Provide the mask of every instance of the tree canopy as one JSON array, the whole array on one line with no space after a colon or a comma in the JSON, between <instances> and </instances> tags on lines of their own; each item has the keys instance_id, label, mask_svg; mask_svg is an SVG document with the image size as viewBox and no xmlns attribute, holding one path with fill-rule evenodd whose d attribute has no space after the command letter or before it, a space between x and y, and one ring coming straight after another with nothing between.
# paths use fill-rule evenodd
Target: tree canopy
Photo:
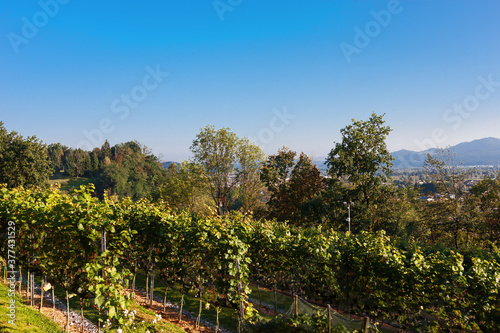
<instances>
[{"instance_id":1,"label":"tree canopy","mask_svg":"<svg viewBox=\"0 0 500 333\"><path fill-rule=\"evenodd\" d=\"M259 147L252 143L246 138L240 139L228 128L215 129L215 127L209 125L202 129L197 135L190 148L193 154L193 161L201 165L205 173L209 189L210 195L219 214L227 212L234 199L231 195L239 185L243 195L240 199L244 200L243 206L254 205L247 202L257 200L255 193L259 187L255 185L256 180L256 176L259 172L259 161L263 158L263 154ZM253 193L249 192L252 189Z\"/></svg>"},{"instance_id":2,"label":"tree canopy","mask_svg":"<svg viewBox=\"0 0 500 333\"><path fill-rule=\"evenodd\" d=\"M47 184L49 177L52 173L47 156L46 145L40 140L34 136L26 138L13 131L9 133L4 127L0 120L0 183L6 183L9 187L26 186L43 186Z\"/></svg>"}]
</instances>

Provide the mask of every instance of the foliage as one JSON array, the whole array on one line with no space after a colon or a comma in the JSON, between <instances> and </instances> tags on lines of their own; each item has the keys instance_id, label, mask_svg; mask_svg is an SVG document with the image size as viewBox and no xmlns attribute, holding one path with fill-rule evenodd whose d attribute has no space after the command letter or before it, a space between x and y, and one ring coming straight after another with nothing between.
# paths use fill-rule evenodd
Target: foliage
<instances>
[{"instance_id":1,"label":"foliage","mask_svg":"<svg viewBox=\"0 0 500 333\"><path fill-rule=\"evenodd\" d=\"M24 138L19 134L13 131L9 133L4 127L0 120L0 183L6 183L9 187L26 186L39 186L46 185L48 181L48 177L52 174L47 157L46 146L39 139L34 136Z\"/></svg>"},{"instance_id":2,"label":"foliage","mask_svg":"<svg viewBox=\"0 0 500 333\"><path fill-rule=\"evenodd\" d=\"M262 153L259 147L253 144L247 138L241 139L227 128L223 128L216 130L214 126L206 126L196 137L190 148L193 154L193 161L201 166L205 174L204 176L208 185L213 204L219 215L226 213L235 199L232 195L238 185L240 189L240 197L242 207L245 211L254 206L259 199L258 194L260 188L257 177L259 170L259 162L262 158Z\"/></svg>"},{"instance_id":3,"label":"foliage","mask_svg":"<svg viewBox=\"0 0 500 333\"><path fill-rule=\"evenodd\" d=\"M184 161L179 166L172 164L168 171L166 179L164 184L151 194L154 202L162 202L170 209L177 212L185 210L194 213L198 213L203 215L210 214L210 197L208 194L208 190L204 172L198 164L192 162Z\"/></svg>"},{"instance_id":4,"label":"foliage","mask_svg":"<svg viewBox=\"0 0 500 333\"><path fill-rule=\"evenodd\" d=\"M371 117L366 121L357 121L353 119L353 123L341 129L342 139L342 143L336 143L334 148L330 152L326 161L329 174L335 178L344 178L353 186L355 191L360 193L362 202L370 202L373 190L386 180L389 174L393 159L386 147L385 139L392 129L384 124L383 117L372 113Z\"/></svg>"},{"instance_id":5,"label":"foliage","mask_svg":"<svg viewBox=\"0 0 500 333\"><path fill-rule=\"evenodd\" d=\"M367 314L374 320L386 319L398 322L406 329L429 331L472 330L486 332L499 331L500 303L500 254L493 243L482 251L457 251L444 247L430 247L411 240L398 245L384 232L362 232L352 235L341 233L319 226L305 228L281 223L253 220L247 216L234 212L222 216L202 217L196 214L173 212L147 200L100 201L92 195L94 189L90 185L65 196L56 189L22 188L8 188L4 185L0 189L0 225L5 231L9 220L16 224L16 252L19 264L46 275L51 283L63 286L67 291L107 309L107 317L113 317L124 305L121 280L128 272L145 271L167 285L178 284L183 292L196 290L203 300L217 307L224 303L238 309L241 317L245 308L251 312L247 299L250 279L271 289L280 289L336 306L349 313ZM494 214L496 183L486 181L473 190L473 196L491 196L491 201L479 210ZM385 200L393 205L386 212L380 208L381 224L399 214L391 213L400 203ZM392 192L392 188L381 187L380 192L405 201L406 193ZM104 230L107 238L107 251L103 253L100 244ZM207 292L220 295L219 299L206 297ZM295 319L286 325L300 325L301 320ZM5 240L2 244L2 254L6 252ZM401 212L407 211L402 205Z\"/></svg>"},{"instance_id":6,"label":"foliage","mask_svg":"<svg viewBox=\"0 0 500 333\"><path fill-rule=\"evenodd\" d=\"M319 171L306 154L301 153L297 162L294 161L296 153L283 146L278 152L278 154L269 156L262 169L261 174L261 178L267 187L270 193L270 198L268 203L269 209L269 218L275 218L280 221L289 221L293 224L302 224L304 217L301 213L301 205L314 197L314 195L321 191L323 185ZM309 218L314 221L315 217L310 214Z\"/></svg>"}]
</instances>

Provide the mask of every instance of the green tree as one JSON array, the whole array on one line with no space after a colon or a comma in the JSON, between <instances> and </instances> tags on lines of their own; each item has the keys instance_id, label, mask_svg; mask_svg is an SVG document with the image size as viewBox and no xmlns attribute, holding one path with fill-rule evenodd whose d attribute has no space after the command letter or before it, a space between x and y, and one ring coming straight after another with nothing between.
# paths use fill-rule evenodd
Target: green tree
<instances>
[{"instance_id":1,"label":"green tree","mask_svg":"<svg viewBox=\"0 0 500 333\"><path fill-rule=\"evenodd\" d=\"M355 205L354 215L360 223L361 228L367 227L372 229L374 220L372 216L377 205L376 201L380 200L380 186L387 181L391 171L393 157L388 151L385 140L392 128L384 125L383 115L372 114L368 121L357 121L353 119L351 124L341 130L342 142L336 144L327 157L326 162L329 174L337 184L331 187L338 186L340 181L341 186L348 188L342 201L352 201Z\"/></svg>"},{"instance_id":2,"label":"green tree","mask_svg":"<svg viewBox=\"0 0 500 333\"><path fill-rule=\"evenodd\" d=\"M457 248L466 244L470 234L474 232L474 222L475 218L466 203L467 193L465 182L470 173L469 169L461 168L461 163L457 160L456 155L448 148L444 149L439 149L434 155L428 154L424 166L426 173L438 190L436 197L437 202L432 202L424 206L427 210L427 223L430 223L431 239L435 241L441 241L448 245Z\"/></svg>"},{"instance_id":3,"label":"green tree","mask_svg":"<svg viewBox=\"0 0 500 333\"><path fill-rule=\"evenodd\" d=\"M267 187L271 195L268 203L270 212L269 217L274 217L281 221L287 220L294 224L304 224L304 217L301 213L301 205L312 199L323 187L319 169L314 165L309 157L302 152L296 162L295 159L296 153L285 147L278 150L278 154L269 156L262 169L261 178Z\"/></svg>"},{"instance_id":4,"label":"green tree","mask_svg":"<svg viewBox=\"0 0 500 333\"><path fill-rule=\"evenodd\" d=\"M152 154L147 155L143 152L151 152L146 148L142 146L137 142L132 141L115 145L110 149L112 160L108 158L107 148L101 149L104 157L104 164L101 169L102 170L97 178L97 192L102 196L104 192L115 195L120 198L125 197L129 197L135 200L146 197L165 183L167 172L162 166L158 158Z\"/></svg>"},{"instance_id":5,"label":"green tree","mask_svg":"<svg viewBox=\"0 0 500 333\"><path fill-rule=\"evenodd\" d=\"M262 168L260 179L261 178L270 193L270 198L268 202L269 212L269 218L276 218L281 221L285 221L289 215L286 208L289 201L288 195L289 193L288 183L293 169L296 152L292 151L288 147L283 147L279 149L277 154L268 156L268 157Z\"/></svg>"},{"instance_id":6,"label":"green tree","mask_svg":"<svg viewBox=\"0 0 500 333\"><path fill-rule=\"evenodd\" d=\"M258 210L263 208L264 203L261 199L264 188L263 184L260 179L260 172L264 155L261 149L246 138L242 138L239 142L237 154L239 165L239 172L238 176L239 184L237 194L238 200L241 205L241 211L245 214Z\"/></svg>"},{"instance_id":7,"label":"green tree","mask_svg":"<svg viewBox=\"0 0 500 333\"><path fill-rule=\"evenodd\" d=\"M211 198L208 194L208 190L204 172L200 166L193 162L184 161L178 166L173 163L169 167L165 184L161 186L158 190L154 192L152 196L154 201L158 202L162 201L172 210L178 212L185 210L195 213L205 214L209 213L208 206Z\"/></svg>"},{"instance_id":8,"label":"green tree","mask_svg":"<svg viewBox=\"0 0 500 333\"><path fill-rule=\"evenodd\" d=\"M500 172L495 179L489 178L484 179L472 187L471 192L471 204L475 209L479 208L480 212L480 216L478 228L478 235L483 242L490 241L498 246L500 242L500 210L497 208L500 207Z\"/></svg>"},{"instance_id":9,"label":"green tree","mask_svg":"<svg viewBox=\"0 0 500 333\"><path fill-rule=\"evenodd\" d=\"M246 139L240 139L228 128L223 128L216 130L214 126L208 125L197 135L190 148L193 154L193 161L203 167L208 185L210 195L219 215L227 212L230 207L232 202L238 197L234 195L237 185L243 189L243 197L247 208L251 206L248 202L252 196L248 194L251 187L255 188L254 184L256 171L262 154L259 147L251 143Z\"/></svg>"},{"instance_id":10,"label":"green tree","mask_svg":"<svg viewBox=\"0 0 500 333\"><path fill-rule=\"evenodd\" d=\"M20 135L13 131L8 133L0 120L0 183L5 183L10 187L24 186L28 185L43 186L47 184L52 171L47 156L47 146L34 136L29 137L25 139Z\"/></svg>"},{"instance_id":11,"label":"green tree","mask_svg":"<svg viewBox=\"0 0 500 333\"><path fill-rule=\"evenodd\" d=\"M69 148L59 143L54 143L56 144L51 144L47 146L48 157L51 168L54 170L54 173L58 173L62 170L64 169L63 159L64 155L64 151L68 149Z\"/></svg>"}]
</instances>

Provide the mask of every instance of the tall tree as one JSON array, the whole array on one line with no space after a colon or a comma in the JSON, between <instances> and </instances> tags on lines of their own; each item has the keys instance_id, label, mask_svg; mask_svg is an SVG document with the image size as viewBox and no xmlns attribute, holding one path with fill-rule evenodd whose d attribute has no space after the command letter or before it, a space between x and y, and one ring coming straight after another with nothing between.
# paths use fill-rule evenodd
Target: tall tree
<instances>
[{"instance_id":1,"label":"tall tree","mask_svg":"<svg viewBox=\"0 0 500 333\"><path fill-rule=\"evenodd\" d=\"M431 239L438 240L456 248L460 247L466 243L469 236L473 232L475 218L472 213L467 204L467 191L465 183L470 174L470 169L461 168L461 164L454 153L448 148L437 150L434 155L428 154L424 166L425 171L437 189L439 197L438 201L424 205L427 212L427 223L431 223L430 227L431 231Z\"/></svg>"},{"instance_id":2,"label":"tall tree","mask_svg":"<svg viewBox=\"0 0 500 333\"><path fill-rule=\"evenodd\" d=\"M289 192L288 183L293 169L296 152L292 151L288 147L283 147L279 149L277 154L268 156L267 160L262 167L261 178L270 193L270 198L268 202L269 210L269 217L283 221L287 219L288 215L286 207L289 201L288 196Z\"/></svg>"},{"instance_id":3,"label":"tall tree","mask_svg":"<svg viewBox=\"0 0 500 333\"><path fill-rule=\"evenodd\" d=\"M29 185L42 186L47 184L52 171L49 164L46 145L34 136L26 138L13 131L8 133L0 120L0 183L5 183L10 187L22 186Z\"/></svg>"},{"instance_id":4,"label":"tall tree","mask_svg":"<svg viewBox=\"0 0 500 333\"><path fill-rule=\"evenodd\" d=\"M304 224L304 219L301 213L301 205L310 200L323 188L319 169L314 165L309 157L303 153L300 154L298 161L295 161L296 152L294 152L283 146L278 152L278 154L269 156L262 169L261 178L272 195L268 203L270 212L269 217L274 217L281 221L288 221L294 224Z\"/></svg>"},{"instance_id":5,"label":"tall tree","mask_svg":"<svg viewBox=\"0 0 500 333\"><path fill-rule=\"evenodd\" d=\"M390 175L393 157L388 151L385 140L392 128L384 125L383 115L372 114L368 121L357 121L353 119L351 124L341 130L342 142L336 144L329 154L326 160L328 171L334 182L342 181L348 189L344 201L353 201L357 212L363 220L363 224L367 224L370 230L373 226L372 215L380 197L380 186L387 180Z\"/></svg>"},{"instance_id":6,"label":"tall tree","mask_svg":"<svg viewBox=\"0 0 500 333\"><path fill-rule=\"evenodd\" d=\"M262 151L259 147L252 143L246 137L240 140L238 147L237 155L239 163L239 172L238 177L239 183L237 196L241 206L241 211L245 214L261 209L264 204L261 199L264 188L263 184L260 179L260 172L264 155Z\"/></svg>"},{"instance_id":7,"label":"tall tree","mask_svg":"<svg viewBox=\"0 0 500 333\"><path fill-rule=\"evenodd\" d=\"M228 128L223 128L216 130L214 126L208 125L197 135L190 148L193 154L193 161L201 165L204 171L208 182L210 194L219 215L227 212L234 198L233 194L237 185L241 185L244 189L248 190L250 186L249 181L254 181L255 177L250 177L261 156L260 148L245 139L240 139Z\"/></svg>"},{"instance_id":8,"label":"tall tree","mask_svg":"<svg viewBox=\"0 0 500 333\"><path fill-rule=\"evenodd\" d=\"M478 236L483 242L490 241L498 246L500 242L500 211L498 207L500 207L500 171L495 179L491 178L485 178L477 184L472 187L471 192L471 201L473 206L480 209L480 219L478 227Z\"/></svg>"},{"instance_id":9,"label":"tall tree","mask_svg":"<svg viewBox=\"0 0 500 333\"><path fill-rule=\"evenodd\" d=\"M211 199L208 194L207 187L207 183L204 172L200 166L193 162L183 161L178 167L174 162L169 166L166 181L158 190L153 193L153 200L157 202L163 201L169 209L178 212L185 210L194 213L205 214L209 214L209 204Z\"/></svg>"},{"instance_id":10,"label":"tall tree","mask_svg":"<svg viewBox=\"0 0 500 333\"><path fill-rule=\"evenodd\" d=\"M64 151L69 148L59 143L54 143L56 144L51 144L47 146L48 156L49 162L51 167L54 171L54 173L57 173L64 169L64 165L63 161L64 155Z\"/></svg>"}]
</instances>

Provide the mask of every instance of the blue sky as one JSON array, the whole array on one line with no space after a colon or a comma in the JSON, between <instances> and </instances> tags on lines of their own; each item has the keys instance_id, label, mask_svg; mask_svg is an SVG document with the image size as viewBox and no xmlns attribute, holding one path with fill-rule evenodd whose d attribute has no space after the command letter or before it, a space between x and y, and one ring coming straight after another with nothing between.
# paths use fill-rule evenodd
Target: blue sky
<instances>
[{"instance_id":1,"label":"blue sky","mask_svg":"<svg viewBox=\"0 0 500 333\"><path fill-rule=\"evenodd\" d=\"M100 146L105 138L113 144L136 139L165 160L183 160L190 156L189 147L199 130L209 124L229 128L239 136L252 138L269 155L284 145L313 157L325 156L341 138L339 130L351 123L351 119L366 120L373 112L385 115L384 120L393 130L386 141L391 152L401 149L423 150L432 146L442 147L489 136L500 137L500 6L500 1L421 0L405 1L347 1L319 0L297 1L227 0L186 1L105 1L43 0L39 1L3 1L0 7L0 118L6 128L28 136L35 135L47 143L59 142L74 147Z\"/></svg>"}]
</instances>

